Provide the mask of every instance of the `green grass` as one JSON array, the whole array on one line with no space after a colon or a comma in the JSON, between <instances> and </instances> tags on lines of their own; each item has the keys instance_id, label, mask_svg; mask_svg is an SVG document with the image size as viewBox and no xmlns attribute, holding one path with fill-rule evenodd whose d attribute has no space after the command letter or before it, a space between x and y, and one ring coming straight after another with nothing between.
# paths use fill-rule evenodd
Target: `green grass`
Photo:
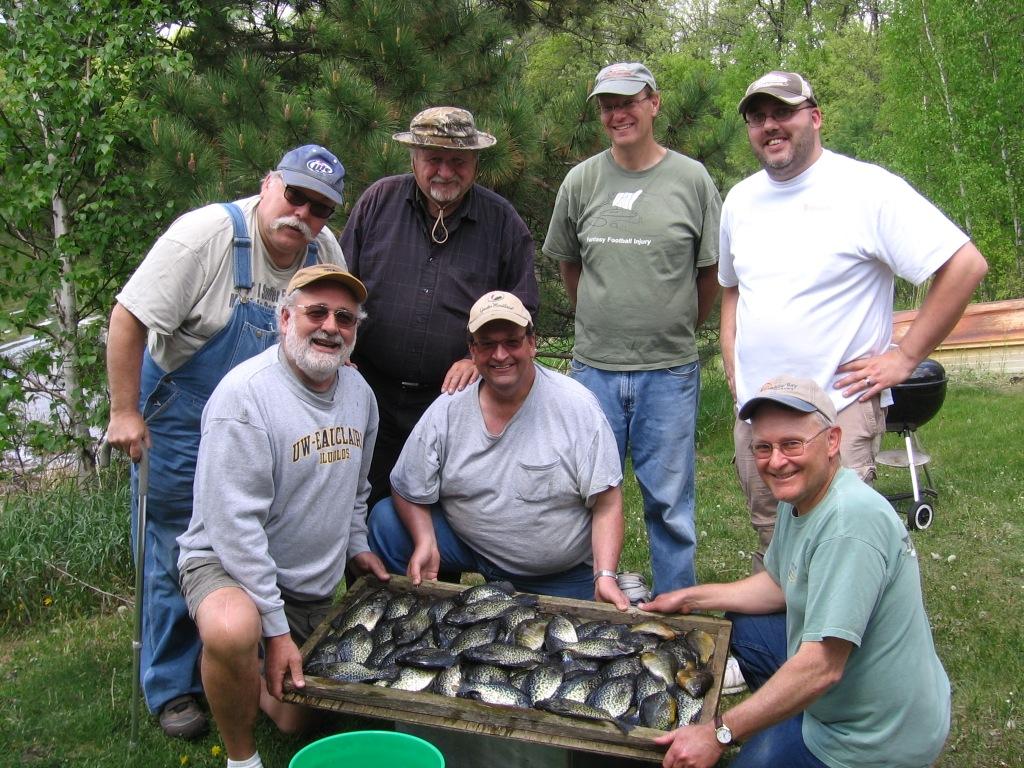
<instances>
[{"instance_id":1,"label":"green grass","mask_svg":"<svg viewBox=\"0 0 1024 768\"><path fill-rule=\"evenodd\" d=\"M193 744L163 739L154 723L143 721L139 753L128 752L130 716L131 612L115 610L121 602L102 593L131 597L124 467L105 477L103 489L80 494L63 485L30 497L8 497L0 514L0 610L4 611L0 647L0 767L117 766L223 766L225 757L211 753L219 744L216 732ZM920 556L926 603L938 651L954 685L953 727L940 768L1024 765L1024 620L1020 609L1024 595L1024 445L1019 419L1024 410L1024 389L986 383L952 384L941 412L918 432L932 459L930 467L939 496L932 528L912 534ZM747 574L754 540L731 465L731 408L721 376L710 370L705 376L698 444L698 574L702 581L735 579ZM638 488L630 475L626 483L628 531L621 567L649 573ZM293 753L313 737L285 738L263 723L257 737L268 768L284 768ZM909 490L909 472L883 467L878 488L889 492ZM377 722L345 718L327 730L380 726ZM898 447L898 437L887 435L885 447ZM51 564L76 577L61 576ZM878 680L881 696L887 681Z\"/></svg>"}]
</instances>

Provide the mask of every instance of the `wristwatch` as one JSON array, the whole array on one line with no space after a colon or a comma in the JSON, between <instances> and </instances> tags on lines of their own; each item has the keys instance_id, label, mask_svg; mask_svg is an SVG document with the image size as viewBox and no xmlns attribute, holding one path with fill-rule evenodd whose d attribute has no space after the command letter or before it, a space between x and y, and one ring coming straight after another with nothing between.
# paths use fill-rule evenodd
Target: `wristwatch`
<instances>
[{"instance_id":1,"label":"wristwatch","mask_svg":"<svg viewBox=\"0 0 1024 768\"><path fill-rule=\"evenodd\" d=\"M721 715L716 715L714 719L715 733L717 741L724 746L728 746L733 743L733 736L730 728L726 725L724 723Z\"/></svg>"}]
</instances>

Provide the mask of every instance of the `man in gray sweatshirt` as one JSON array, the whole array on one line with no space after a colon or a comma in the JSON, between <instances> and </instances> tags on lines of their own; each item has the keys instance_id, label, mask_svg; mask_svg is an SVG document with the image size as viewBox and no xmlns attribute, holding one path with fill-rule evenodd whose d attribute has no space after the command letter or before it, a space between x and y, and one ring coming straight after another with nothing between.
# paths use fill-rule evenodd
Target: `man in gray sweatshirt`
<instances>
[{"instance_id":1,"label":"man in gray sweatshirt","mask_svg":"<svg viewBox=\"0 0 1024 768\"><path fill-rule=\"evenodd\" d=\"M287 733L307 727L312 711L280 701L286 675L300 688L304 685L299 647L326 614L347 562L357 574L371 572L386 581L388 572L367 545L366 502L370 488L367 476L378 426L378 413L373 393L354 368L345 366L354 345L367 290L359 280L336 265L323 264L301 269L290 282L277 309L280 343L231 370L215 389L203 413L192 519L187 531L178 538L181 552L178 562L183 593L202 640L201 672L206 695L226 748L229 768L261 768L253 731L261 708ZM260 674L259 645L264 648L264 674Z\"/></svg>"}]
</instances>

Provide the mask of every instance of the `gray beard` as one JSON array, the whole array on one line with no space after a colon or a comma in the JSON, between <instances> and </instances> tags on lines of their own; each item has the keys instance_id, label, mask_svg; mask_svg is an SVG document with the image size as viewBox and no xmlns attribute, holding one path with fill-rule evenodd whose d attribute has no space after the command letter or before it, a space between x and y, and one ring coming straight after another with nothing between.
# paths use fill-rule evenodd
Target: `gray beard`
<instances>
[{"instance_id":1,"label":"gray beard","mask_svg":"<svg viewBox=\"0 0 1024 768\"><path fill-rule=\"evenodd\" d=\"M300 337L295 326L291 325L284 339L285 349L288 356L297 367L314 381L322 382L332 377L349 359L355 343L349 345L345 344L340 335L331 335L319 329L305 338ZM324 352L314 347L312 343L314 338L339 342L341 346L337 352Z\"/></svg>"}]
</instances>

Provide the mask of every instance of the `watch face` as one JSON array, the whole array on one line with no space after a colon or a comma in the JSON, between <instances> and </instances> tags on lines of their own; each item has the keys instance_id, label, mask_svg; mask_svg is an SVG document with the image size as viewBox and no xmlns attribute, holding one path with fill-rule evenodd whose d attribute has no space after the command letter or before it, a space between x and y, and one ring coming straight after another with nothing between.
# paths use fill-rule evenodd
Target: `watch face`
<instances>
[{"instance_id":1,"label":"watch face","mask_svg":"<svg viewBox=\"0 0 1024 768\"><path fill-rule=\"evenodd\" d=\"M724 745L729 745L732 741L732 735L730 730L727 726L723 725L716 729L715 731L718 742Z\"/></svg>"}]
</instances>

